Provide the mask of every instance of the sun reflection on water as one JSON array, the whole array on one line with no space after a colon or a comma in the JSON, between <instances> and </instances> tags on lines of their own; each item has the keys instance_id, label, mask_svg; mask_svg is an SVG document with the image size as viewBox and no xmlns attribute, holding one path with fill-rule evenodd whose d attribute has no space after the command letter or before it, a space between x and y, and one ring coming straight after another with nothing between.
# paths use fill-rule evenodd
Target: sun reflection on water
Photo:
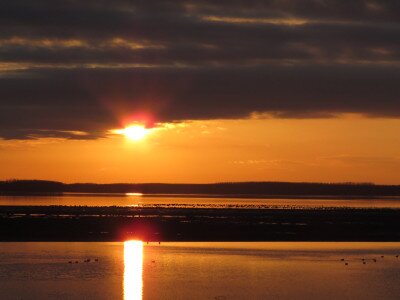
<instances>
[{"instance_id":1,"label":"sun reflection on water","mask_svg":"<svg viewBox=\"0 0 400 300\"><path fill-rule=\"evenodd\" d=\"M124 244L124 300L133 300L142 299L143 295L143 241L125 241Z\"/></svg>"}]
</instances>

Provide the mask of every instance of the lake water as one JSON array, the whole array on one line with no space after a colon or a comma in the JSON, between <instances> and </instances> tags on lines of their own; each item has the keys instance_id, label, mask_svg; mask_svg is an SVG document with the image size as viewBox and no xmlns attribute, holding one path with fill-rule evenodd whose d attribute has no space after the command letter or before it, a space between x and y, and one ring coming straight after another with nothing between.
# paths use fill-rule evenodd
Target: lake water
<instances>
[{"instance_id":1,"label":"lake water","mask_svg":"<svg viewBox=\"0 0 400 300\"><path fill-rule=\"evenodd\" d=\"M290 243L272 242L250 243L177 243L147 244L132 241L123 243L0 243L0 299L203 299L398 299L400 292L400 259L394 256L400 254L400 243ZM91 262L83 262L89 258Z\"/></svg>"},{"instance_id":2,"label":"lake water","mask_svg":"<svg viewBox=\"0 0 400 300\"><path fill-rule=\"evenodd\" d=\"M206 208L288 208L292 209L313 208L338 208L342 207L353 208L400 208L400 198L396 198L348 199L315 198L305 199L293 199L288 198L284 199L262 198L242 198L222 197L208 196L208 197L176 195L165 195L161 196L133 194L66 194L61 196L0 196L0 205L38 205L42 206L53 205L75 206L79 205L86 206L120 206L143 207L169 207Z\"/></svg>"}]
</instances>

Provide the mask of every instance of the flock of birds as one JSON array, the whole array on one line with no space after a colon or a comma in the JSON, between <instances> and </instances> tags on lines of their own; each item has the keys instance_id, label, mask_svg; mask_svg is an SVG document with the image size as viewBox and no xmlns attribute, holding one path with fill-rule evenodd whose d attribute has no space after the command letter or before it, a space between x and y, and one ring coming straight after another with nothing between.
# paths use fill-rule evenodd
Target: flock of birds
<instances>
[{"instance_id":1,"label":"flock of birds","mask_svg":"<svg viewBox=\"0 0 400 300\"><path fill-rule=\"evenodd\" d=\"M367 258L362 258L361 260L364 265L366 264L368 260L373 262L376 263L377 261L377 259L376 258L372 258L366 259ZM82 261L85 263L95 262L99 262L99 260L98 258L92 259L88 258ZM340 261L345 263L343 264L347 266L349 265L349 263L345 258L341 258ZM74 263L77 264L80 262L77 260L75 261L70 261L67 263L72 264ZM382 259L386 256L382 255L379 257ZM395 258L399 259L399 255L395 255ZM155 263L154 259L153 261L152 259L152 263ZM159 244L161 243L159 242L158 242ZM148 241L147 244L149 243Z\"/></svg>"},{"instance_id":2,"label":"flock of birds","mask_svg":"<svg viewBox=\"0 0 400 300\"><path fill-rule=\"evenodd\" d=\"M366 259L367 258L362 258L361 260L364 265L366 264L368 260L369 260L375 263L377 262L377 259L376 258ZM349 262L345 260L347 259L342 258L341 261L345 263L343 264L347 266L349 265ZM382 259L386 256L382 255L379 257ZM395 255L395 258L399 259L399 255Z\"/></svg>"},{"instance_id":3,"label":"flock of birds","mask_svg":"<svg viewBox=\"0 0 400 300\"><path fill-rule=\"evenodd\" d=\"M95 262L99 262L99 259L98 258L92 259L88 258L82 261L85 263ZM80 262L77 260L75 261L68 261L68 264L77 264ZM162 242L158 241L158 245L161 245L161 243ZM155 263L155 260L152 260L152 263ZM148 241L145 243L149 244L149 241Z\"/></svg>"},{"instance_id":4,"label":"flock of birds","mask_svg":"<svg viewBox=\"0 0 400 300\"><path fill-rule=\"evenodd\" d=\"M99 260L97 258L92 260L93 259L87 258L89 259L86 259L82 262L86 263L95 262L99 262ZM80 262L77 260L75 261L70 261L67 263L72 264L74 263L77 264Z\"/></svg>"}]
</instances>

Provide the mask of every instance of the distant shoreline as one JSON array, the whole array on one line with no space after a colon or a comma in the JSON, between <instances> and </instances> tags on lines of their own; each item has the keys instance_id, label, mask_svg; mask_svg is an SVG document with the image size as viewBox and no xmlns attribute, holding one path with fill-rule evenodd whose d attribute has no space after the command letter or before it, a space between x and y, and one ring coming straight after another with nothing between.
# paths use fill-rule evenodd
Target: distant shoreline
<instances>
[{"instance_id":1,"label":"distant shoreline","mask_svg":"<svg viewBox=\"0 0 400 300\"><path fill-rule=\"evenodd\" d=\"M120 193L118 194L136 193L155 196L160 195L184 195L187 197L205 195L210 195L224 197L241 197L264 198L282 197L289 198L320 197L326 198L333 197L345 197L348 199L352 197L400 197L400 185L380 185L361 183L304 183L282 182L234 182L199 184L177 184L155 183L141 183L133 184L127 183L105 184L83 183L66 184L61 182L37 180L11 180L7 181L0 181L0 195L29 195L42 194L57 195L67 193L111 194Z\"/></svg>"},{"instance_id":2,"label":"distant shoreline","mask_svg":"<svg viewBox=\"0 0 400 300\"><path fill-rule=\"evenodd\" d=\"M148 197L157 198L193 198L220 198L243 199L260 199L271 200L276 199L299 200L352 200L396 200L400 201L400 196L387 196L365 195L269 195L247 194L141 194L133 196L144 198ZM84 197L134 197L128 193L96 193L90 192L86 193L80 192L70 192L48 193L43 192L33 193L7 192L0 192L0 197L4 196L15 197L61 197L65 196Z\"/></svg>"}]
</instances>

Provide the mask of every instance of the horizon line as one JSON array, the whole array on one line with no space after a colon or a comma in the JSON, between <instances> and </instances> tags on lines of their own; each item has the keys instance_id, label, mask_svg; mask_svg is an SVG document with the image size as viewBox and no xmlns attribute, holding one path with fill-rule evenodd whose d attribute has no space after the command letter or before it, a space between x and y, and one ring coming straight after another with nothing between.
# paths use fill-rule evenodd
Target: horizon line
<instances>
[{"instance_id":1,"label":"horizon line","mask_svg":"<svg viewBox=\"0 0 400 300\"><path fill-rule=\"evenodd\" d=\"M0 182L27 182L31 181L44 182L49 182L60 183L65 185L84 184L107 185L125 184L128 185L148 185L152 184L173 185L206 185L227 184L231 184L266 183L274 183L297 184L310 184L333 185L362 185L385 186L400 186L400 183L396 184L389 184L369 182L344 181L332 182L305 181L247 181L220 181L200 183L192 182L185 182L187 183L178 182L116 182L101 183L91 182L65 182L56 180L46 179L17 179L14 178L10 179L1 179Z\"/></svg>"}]
</instances>

